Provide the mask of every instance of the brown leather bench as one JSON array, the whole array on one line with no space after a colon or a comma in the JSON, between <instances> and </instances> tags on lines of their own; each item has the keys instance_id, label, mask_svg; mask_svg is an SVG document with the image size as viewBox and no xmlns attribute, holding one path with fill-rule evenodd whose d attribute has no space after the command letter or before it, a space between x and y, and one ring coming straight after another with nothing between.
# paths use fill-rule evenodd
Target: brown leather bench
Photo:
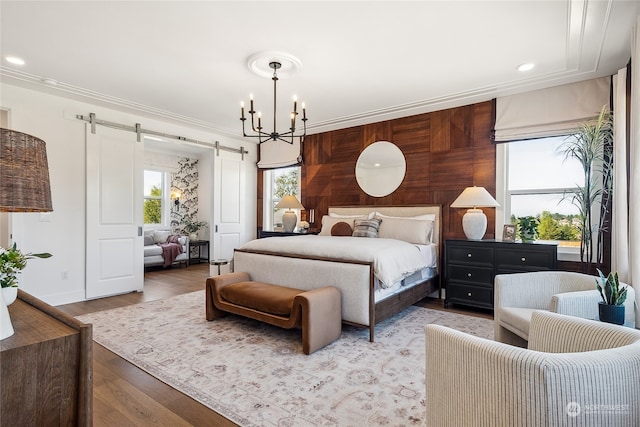
<instances>
[{"instance_id":1,"label":"brown leather bench","mask_svg":"<svg viewBox=\"0 0 640 427\"><path fill-rule=\"evenodd\" d=\"M304 354L310 354L338 339L341 334L341 294L337 288L330 286L306 291L265 283L252 281L248 273L236 272L207 278L205 291L206 319L211 320L233 313L287 329L298 327L302 328L302 341Z\"/></svg>"}]
</instances>

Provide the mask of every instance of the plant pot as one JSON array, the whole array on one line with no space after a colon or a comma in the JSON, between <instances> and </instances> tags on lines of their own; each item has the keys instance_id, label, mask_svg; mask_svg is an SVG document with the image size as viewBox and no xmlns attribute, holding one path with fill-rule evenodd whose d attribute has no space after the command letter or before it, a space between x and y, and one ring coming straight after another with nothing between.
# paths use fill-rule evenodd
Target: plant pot
<instances>
[{"instance_id":1,"label":"plant pot","mask_svg":"<svg viewBox=\"0 0 640 427\"><path fill-rule=\"evenodd\" d=\"M535 239L535 234L533 234L521 233L521 238L522 242L529 243L534 241Z\"/></svg>"},{"instance_id":2,"label":"plant pot","mask_svg":"<svg viewBox=\"0 0 640 427\"><path fill-rule=\"evenodd\" d=\"M190 233L189 236L190 241L196 241L198 240L198 236L197 233Z\"/></svg>"},{"instance_id":3,"label":"plant pot","mask_svg":"<svg viewBox=\"0 0 640 427\"><path fill-rule=\"evenodd\" d=\"M10 305L16 300L18 291L18 287L4 287L6 288L2 288L2 298L3 298L6 305L8 306Z\"/></svg>"},{"instance_id":4,"label":"plant pot","mask_svg":"<svg viewBox=\"0 0 640 427\"><path fill-rule=\"evenodd\" d=\"M601 321L618 325L623 325L625 320L625 305L609 305L599 301L599 317Z\"/></svg>"}]
</instances>

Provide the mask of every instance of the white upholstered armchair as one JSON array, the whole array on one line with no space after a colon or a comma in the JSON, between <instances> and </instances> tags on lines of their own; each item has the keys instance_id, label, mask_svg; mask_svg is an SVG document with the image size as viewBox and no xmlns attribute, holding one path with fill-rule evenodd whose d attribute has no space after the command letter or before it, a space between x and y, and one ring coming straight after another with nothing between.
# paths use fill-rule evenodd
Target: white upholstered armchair
<instances>
[{"instance_id":1,"label":"white upholstered armchair","mask_svg":"<svg viewBox=\"0 0 640 427\"><path fill-rule=\"evenodd\" d=\"M544 310L587 319L598 319L598 302L602 300L596 288L596 281L597 277L580 273L559 271L542 271L536 272L496 275L494 285L494 306L495 340L501 342L519 346L526 347L529 333L529 326L532 312L536 310ZM635 315L634 310L635 294L633 288L629 287L627 298L625 305L625 325L635 327Z\"/></svg>"},{"instance_id":2,"label":"white upholstered armchair","mask_svg":"<svg viewBox=\"0 0 640 427\"><path fill-rule=\"evenodd\" d=\"M628 427L640 425L640 330L538 310L533 314L529 334L529 350L473 336L432 323L426 327L426 417L428 427L505 426L605 426Z\"/></svg>"}]
</instances>

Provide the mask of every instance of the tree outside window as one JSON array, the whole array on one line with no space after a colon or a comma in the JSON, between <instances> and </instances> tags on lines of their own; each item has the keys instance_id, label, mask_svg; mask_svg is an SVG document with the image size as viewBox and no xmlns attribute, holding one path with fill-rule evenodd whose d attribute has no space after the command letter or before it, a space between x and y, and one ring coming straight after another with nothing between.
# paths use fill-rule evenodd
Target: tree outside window
<instances>
[{"instance_id":1,"label":"tree outside window","mask_svg":"<svg viewBox=\"0 0 640 427\"><path fill-rule=\"evenodd\" d=\"M144 194L143 217L145 224L163 224L163 192L164 172L145 170L144 175Z\"/></svg>"}]
</instances>

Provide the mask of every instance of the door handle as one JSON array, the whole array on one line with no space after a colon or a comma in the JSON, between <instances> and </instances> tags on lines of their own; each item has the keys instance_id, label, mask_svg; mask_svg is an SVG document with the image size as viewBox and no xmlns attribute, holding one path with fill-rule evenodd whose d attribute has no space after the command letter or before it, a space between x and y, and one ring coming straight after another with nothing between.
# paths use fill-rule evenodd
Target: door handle
<instances>
[{"instance_id":1,"label":"door handle","mask_svg":"<svg viewBox=\"0 0 640 427\"><path fill-rule=\"evenodd\" d=\"M143 228L144 227L140 226L138 228L138 235L139 237L143 235Z\"/></svg>"}]
</instances>

